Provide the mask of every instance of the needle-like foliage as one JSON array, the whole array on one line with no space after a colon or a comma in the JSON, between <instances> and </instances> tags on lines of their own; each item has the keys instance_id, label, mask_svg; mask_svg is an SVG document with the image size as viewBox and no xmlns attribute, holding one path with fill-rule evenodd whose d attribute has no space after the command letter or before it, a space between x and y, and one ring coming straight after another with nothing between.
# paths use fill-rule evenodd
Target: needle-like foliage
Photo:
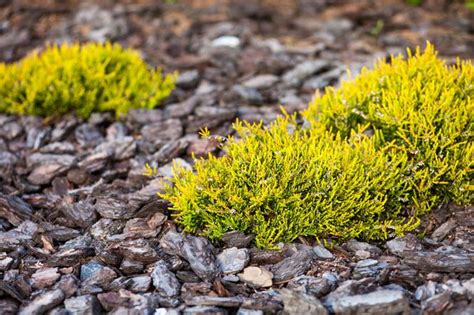
<instances>
[{"instance_id":1,"label":"needle-like foliage","mask_svg":"<svg viewBox=\"0 0 474 315\"><path fill-rule=\"evenodd\" d=\"M423 54L418 48L414 55L408 50L408 59L404 60L401 56L392 58L391 63L379 62L373 70L364 69L360 75L352 82L344 82L339 89L328 88L324 96L315 98L303 114L313 126L326 129L347 139L352 132L358 130L363 126L376 134L377 147L383 148L389 143L409 157L414 167L421 171L420 178L413 180L418 195L430 194L440 203L454 201L460 203L472 202L473 195L471 185L474 148L474 68L470 61L459 61L454 65L448 67L442 60L437 58L435 48L429 43Z\"/></svg>"},{"instance_id":2,"label":"needle-like foliage","mask_svg":"<svg viewBox=\"0 0 474 315\"><path fill-rule=\"evenodd\" d=\"M45 116L54 116L73 111L82 117L87 117L94 111L114 111L118 117L127 113L130 108L154 108L168 96L174 88L175 74L164 77L159 69L153 69L145 63L138 52L131 49L124 49L120 45L107 43L103 44L90 43L84 45L76 44L48 47L43 53L32 53L17 63L11 64L0 63L0 112Z\"/></svg>"},{"instance_id":3,"label":"needle-like foliage","mask_svg":"<svg viewBox=\"0 0 474 315\"><path fill-rule=\"evenodd\" d=\"M294 117L282 117L265 130L262 126L236 122L237 137L231 138L224 147L226 155L219 158L210 155L208 159L197 160L193 171L176 166L172 184L162 196L172 202L177 219L187 231L218 239L227 231L237 230L255 234L255 242L259 247L274 248L276 243L292 241L300 236L330 237L342 240L354 237L369 240L384 239L392 232L398 234L415 229L419 224L421 216L436 207L452 201L462 204L472 204L471 171L474 150L472 144L474 76L472 64L464 61L449 67L436 57L433 47L429 45L423 54L418 51L405 60L401 57L393 58L390 63L379 62L373 70L364 70L355 81L344 83L340 90L327 89L324 96L317 96L303 115L307 122L300 127Z\"/></svg>"}]
</instances>

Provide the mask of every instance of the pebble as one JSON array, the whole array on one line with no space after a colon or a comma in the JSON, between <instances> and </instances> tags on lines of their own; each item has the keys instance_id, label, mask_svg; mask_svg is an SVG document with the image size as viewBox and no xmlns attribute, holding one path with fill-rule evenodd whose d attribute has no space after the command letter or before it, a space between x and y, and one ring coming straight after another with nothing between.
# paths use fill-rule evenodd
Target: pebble
<instances>
[{"instance_id":1,"label":"pebble","mask_svg":"<svg viewBox=\"0 0 474 315\"><path fill-rule=\"evenodd\" d=\"M217 275L219 273L215 257L213 253L213 248L207 239L201 237L197 237L189 235L182 235L170 229L160 240L160 246L169 253L178 255L187 261L194 273L204 281L212 281Z\"/></svg>"},{"instance_id":2,"label":"pebble","mask_svg":"<svg viewBox=\"0 0 474 315\"><path fill-rule=\"evenodd\" d=\"M51 286L60 278L60 274L58 272L58 268L44 268L37 270L31 277L32 285L36 287L37 288L46 288Z\"/></svg>"},{"instance_id":3,"label":"pebble","mask_svg":"<svg viewBox=\"0 0 474 315\"><path fill-rule=\"evenodd\" d=\"M141 292L147 292L150 287L152 280L150 276L146 275L142 275L138 276L132 277L127 280L127 288L131 291L136 293Z\"/></svg>"},{"instance_id":4,"label":"pebble","mask_svg":"<svg viewBox=\"0 0 474 315\"><path fill-rule=\"evenodd\" d=\"M273 274L269 271L264 268L251 266L244 269L243 273L238 274L240 280L252 286L257 288L268 287L272 286L273 282L272 281Z\"/></svg>"},{"instance_id":5,"label":"pebble","mask_svg":"<svg viewBox=\"0 0 474 315\"><path fill-rule=\"evenodd\" d=\"M85 281L92 277L96 271L100 270L101 269L105 267L103 265L96 262L90 262L85 264L84 263L81 267L80 272L80 279L81 281Z\"/></svg>"},{"instance_id":6,"label":"pebble","mask_svg":"<svg viewBox=\"0 0 474 315\"><path fill-rule=\"evenodd\" d=\"M316 315L327 315L328 312L321 302L315 297L305 293L292 290L288 289L281 289L279 291L283 302L284 308L283 310L284 314L301 315L305 315L309 314Z\"/></svg>"},{"instance_id":7,"label":"pebble","mask_svg":"<svg viewBox=\"0 0 474 315\"><path fill-rule=\"evenodd\" d=\"M191 71L186 71L182 73L180 73L175 84L179 87L186 89L190 89L196 87L199 82L200 78L199 72L196 70L189 70Z\"/></svg>"},{"instance_id":8,"label":"pebble","mask_svg":"<svg viewBox=\"0 0 474 315\"><path fill-rule=\"evenodd\" d=\"M329 260L334 259L334 255L322 245L318 245L314 247L313 246L313 251L319 259L327 259Z\"/></svg>"},{"instance_id":9,"label":"pebble","mask_svg":"<svg viewBox=\"0 0 474 315\"><path fill-rule=\"evenodd\" d=\"M264 312L262 310L258 310L246 309L241 307L241 308L238 309L237 314L238 315L264 315Z\"/></svg>"},{"instance_id":10,"label":"pebble","mask_svg":"<svg viewBox=\"0 0 474 315\"><path fill-rule=\"evenodd\" d=\"M0 259L0 271L5 271L9 269L12 264L14 260L14 259L10 257L5 257L7 258Z\"/></svg>"},{"instance_id":11,"label":"pebble","mask_svg":"<svg viewBox=\"0 0 474 315\"><path fill-rule=\"evenodd\" d=\"M76 315L85 315L100 314L101 310L100 304L96 297L92 295L84 295L76 297L71 297L65 300L64 303L67 314Z\"/></svg>"},{"instance_id":12,"label":"pebble","mask_svg":"<svg viewBox=\"0 0 474 315\"><path fill-rule=\"evenodd\" d=\"M259 75L251 78L243 82L242 85L245 87L254 89L258 90L262 90L267 89L273 87L278 81L279 83L279 77L276 76L271 74L262 74L264 75Z\"/></svg>"},{"instance_id":13,"label":"pebble","mask_svg":"<svg viewBox=\"0 0 474 315\"><path fill-rule=\"evenodd\" d=\"M289 288L301 291L314 296L320 298L327 294L335 287L336 281L331 281L326 278L310 276L300 276L293 279L288 283L288 288Z\"/></svg>"},{"instance_id":14,"label":"pebble","mask_svg":"<svg viewBox=\"0 0 474 315\"><path fill-rule=\"evenodd\" d=\"M238 249L235 247L231 247L233 248L226 249L216 257L216 262L219 267L220 271L226 274L230 274L239 272L244 269L248 262L249 262L249 258L248 249L244 248Z\"/></svg>"},{"instance_id":15,"label":"pebble","mask_svg":"<svg viewBox=\"0 0 474 315\"><path fill-rule=\"evenodd\" d=\"M366 259L358 262L357 263L353 271L353 278L356 279L360 279L366 277L374 277L378 276L380 272L384 269L388 268L388 264L384 262L380 262L376 260L372 259Z\"/></svg>"},{"instance_id":16,"label":"pebble","mask_svg":"<svg viewBox=\"0 0 474 315\"><path fill-rule=\"evenodd\" d=\"M368 315L389 314L410 314L410 310L408 301L403 292L392 290L379 290L371 293L359 295L348 296L338 299L331 304L332 310L337 314L364 314Z\"/></svg>"},{"instance_id":17,"label":"pebble","mask_svg":"<svg viewBox=\"0 0 474 315\"><path fill-rule=\"evenodd\" d=\"M289 280L297 276L304 274L311 266L314 256L312 248L311 250L301 250L297 252L290 257L286 258L280 262L274 265L271 270L274 276L273 279L276 282L280 282L284 281Z\"/></svg>"},{"instance_id":18,"label":"pebble","mask_svg":"<svg viewBox=\"0 0 474 315\"><path fill-rule=\"evenodd\" d=\"M251 105L259 105L263 103L263 98L256 88L247 87L240 85L236 85L233 87L233 91L238 95L240 99L246 102Z\"/></svg>"},{"instance_id":19,"label":"pebble","mask_svg":"<svg viewBox=\"0 0 474 315\"><path fill-rule=\"evenodd\" d=\"M164 261L161 260L155 263L154 268L151 274L153 284L159 294L165 297L174 297L179 295L180 290L181 286L178 280L174 274L169 271Z\"/></svg>"},{"instance_id":20,"label":"pebble","mask_svg":"<svg viewBox=\"0 0 474 315\"><path fill-rule=\"evenodd\" d=\"M254 236L250 234L248 235L243 233L239 231L233 231L225 233L222 237L222 241L225 243L226 247L230 247L245 248L251 243L254 237Z\"/></svg>"},{"instance_id":21,"label":"pebble","mask_svg":"<svg viewBox=\"0 0 474 315\"><path fill-rule=\"evenodd\" d=\"M376 254L378 255L382 253L381 249L374 245L372 245L366 242L361 242L354 239L350 239L352 240L347 241L344 245L348 250L355 253L358 251L366 251L370 253Z\"/></svg>"},{"instance_id":22,"label":"pebble","mask_svg":"<svg viewBox=\"0 0 474 315\"><path fill-rule=\"evenodd\" d=\"M457 226L457 222L453 219L449 219L449 220L440 225L432 234L431 236L433 240L437 241L441 241L442 240Z\"/></svg>"},{"instance_id":23,"label":"pebble","mask_svg":"<svg viewBox=\"0 0 474 315\"><path fill-rule=\"evenodd\" d=\"M240 46L240 42L241 43L239 38L235 36L222 36L213 40L211 44L214 47L222 47L237 48Z\"/></svg>"},{"instance_id":24,"label":"pebble","mask_svg":"<svg viewBox=\"0 0 474 315\"><path fill-rule=\"evenodd\" d=\"M303 62L299 64L291 70L285 73L282 78L283 82L288 86L293 87L297 87L302 84L304 80L314 74L322 71L330 67L330 63L325 60L309 60Z\"/></svg>"},{"instance_id":25,"label":"pebble","mask_svg":"<svg viewBox=\"0 0 474 315\"><path fill-rule=\"evenodd\" d=\"M53 308L63 302L65 295L63 291L59 289L55 289L53 290L44 292L36 297L31 301L30 301L24 306L20 308L19 315L42 314Z\"/></svg>"}]
</instances>

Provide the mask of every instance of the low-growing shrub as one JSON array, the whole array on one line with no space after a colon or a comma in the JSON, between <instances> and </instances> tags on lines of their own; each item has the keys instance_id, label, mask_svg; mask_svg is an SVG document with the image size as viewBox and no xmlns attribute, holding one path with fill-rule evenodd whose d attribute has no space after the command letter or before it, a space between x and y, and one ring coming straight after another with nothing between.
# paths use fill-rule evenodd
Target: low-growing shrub
<instances>
[{"instance_id":1,"label":"low-growing shrub","mask_svg":"<svg viewBox=\"0 0 474 315\"><path fill-rule=\"evenodd\" d=\"M75 44L49 47L42 53L32 53L17 63L11 64L0 63L0 111L15 114L23 114L45 116L54 116L73 111L82 117L87 117L94 111L114 111L118 117L127 113L129 109L144 108L154 108L170 94L174 87L175 75L169 75L164 77L159 69L153 69L145 63L138 52L131 49L124 49L120 45L107 43L103 44L90 43L85 45Z\"/></svg>"},{"instance_id":2,"label":"low-growing shrub","mask_svg":"<svg viewBox=\"0 0 474 315\"><path fill-rule=\"evenodd\" d=\"M390 145L410 157L411 164L421 172L422 179L414 178L413 183L420 198L424 195L430 195L433 205L453 201L460 203L471 203L473 196L469 184L472 179L472 169L474 154L474 114L474 68L470 61L459 61L454 65L448 66L436 56L436 50L429 43L423 54L418 48L413 56L409 50L407 61L400 56L392 58L390 63L378 62L373 70L363 69L361 74L353 81L344 82L339 89L327 88L324 96L315 98L303 114L312 126L325 129L347 138L354 132L363 127L378 135L373 139L380 148Z\"/></svg>"},{"instance_id":3,"label":"low-growing shrub","mask_svg":"<svg viewBox=\"0 0 474 315\"><path fill-rule=\"evenodd\" d=\"M224 148L227 154L220 158L212 156L196 161L194 172L177 166L169 188L161 196L170 201L176 217L187 231L218 239L227 231L237 230L255 234L255 242L259 247L274 248L277 242L289 242L300 236L331 237L340 240L355 237L368 240L384 239L392 232L399 234L417 228L421 216L437 206L453 201L463 204L472 204L472 194L469 190L473 152L472 138L473 114L473 67L467 62L448 67L436 57L433 47L428 46L424 54L418 51L404 60L400 57L393 58L391 63L379 62L373 70L364 70L355 81L344 83L340 90L328 89L324 96L317 96L304 113L306 123L298 125L295 117L283 117L266 129L259 125L236 123L237 138L230 138Z\"/></svg>"}]
</instances>

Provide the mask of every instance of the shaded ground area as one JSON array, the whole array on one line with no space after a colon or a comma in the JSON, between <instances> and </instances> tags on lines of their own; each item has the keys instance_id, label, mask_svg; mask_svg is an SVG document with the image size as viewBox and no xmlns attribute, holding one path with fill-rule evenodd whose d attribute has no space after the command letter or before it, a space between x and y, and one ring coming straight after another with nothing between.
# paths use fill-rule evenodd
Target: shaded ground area
<instances>
[{"instance_id":1,"label":"shaded ground area","mask_svg":"<svg viewBox=\"0 0 474 315\"><path fill-rule=\"evenodd\" d=\"M166 4L152 1L49 1L0 0L0 59L14 62L33 49L41 49L46 42L111 40L140 49L147 61L168 71L180 70L177 89L163 107L150 111L133 110L126 119L116 121L110 114L95 114L86 122L69 115L60 120L46 121L33 117L0 116L0 313L67 314L88 310L93 314L103 312L118 314L129 312L157 314L259 314L285 311L291 314L362 313L366 314L423 312L427 314L468 314L473 311L474 284L473 209L460 209L452 206L437 210L423 223L424 239L411 235L375 245L353 241L326 249L311 239L301 239L272 252L253 248L250 236L230 232L221 243L211 244L205 239L185 235L172 223L167 203L155 195L163 187L160 179L149 179L142 174L145 162L157 165L160 176L169 176L172 161L192 166L191 153L202 156L210 152L219 153L215 142L198 138L197 131L206 125L216 134L229 135L234 119L270 122L280 113L279 103L291 112L305 107L316 89L339 84L348 67L355 73L364 65L370 65L375 60L431 40L449 63L457 56L472 59L474 55L473 12L465 8L462 2L442 1L425 1L422 7L410 7L402 1L178 1Z\"/></svg>"}]
</instances>

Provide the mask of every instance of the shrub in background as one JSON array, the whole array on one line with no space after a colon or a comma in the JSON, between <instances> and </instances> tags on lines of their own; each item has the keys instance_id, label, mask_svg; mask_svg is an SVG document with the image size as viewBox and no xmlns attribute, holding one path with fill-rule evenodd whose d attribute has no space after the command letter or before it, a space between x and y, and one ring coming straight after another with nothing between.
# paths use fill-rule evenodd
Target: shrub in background
<instances>
[{"instance_id":1,"label":"shrub in background","mask_svg":"<svg viewBox=\"0 0 474 315\"><path fill-rule=\"evenodd\" d=\"M472 193L469 189L473 152L472 136L473 118L473 66L467 62L448 67L436 57L433 47L429 45L423 55L418 51L404 60L400 57L395 58L388 64L380 61L373 70L365 70L355 81L344 83L340 90L328 89L325 95L314 100L303 114L307 121L302 127L297 125L295 117L280 118L265 130L261 125L235 124L238 138L231 138L225 147L226 155L221 158L212 157L196 161L195 172L175 166L175 174L167 191L160 196L171 201L177 219L187 231L199 233L218 240L226 231L236 230L255 234L256 245L274 249L276 242L290 242L299 236L334 237L340 240L355 237L368 240L383 239L392 231L398 234L415 229L419 223L420 217L434 207L452 201L462 204L472 204Z\"/></svg>"},{"instance_id":2,"label":"shrub in background","mask_svg":"<svg viewBox=\"0 0 474 315\"><path fill-rule=\"evenodd\" d=\"M171 75L164 77L159 69L153 69L145 63L138 52L131 49L124 49L120 45L107 43L103 44L92 43L83 45L77 44L48 47L44 52L31 54L15 64L8 64L0 63L0 111L13 114L23 114L45 116L58 115L73 111L82 117L87 117L94 111L114 111L118 117L127 113L129 109L144 108L154 108L168 96L174 88L175 76Z\"/></svg>"}]
</instances>

